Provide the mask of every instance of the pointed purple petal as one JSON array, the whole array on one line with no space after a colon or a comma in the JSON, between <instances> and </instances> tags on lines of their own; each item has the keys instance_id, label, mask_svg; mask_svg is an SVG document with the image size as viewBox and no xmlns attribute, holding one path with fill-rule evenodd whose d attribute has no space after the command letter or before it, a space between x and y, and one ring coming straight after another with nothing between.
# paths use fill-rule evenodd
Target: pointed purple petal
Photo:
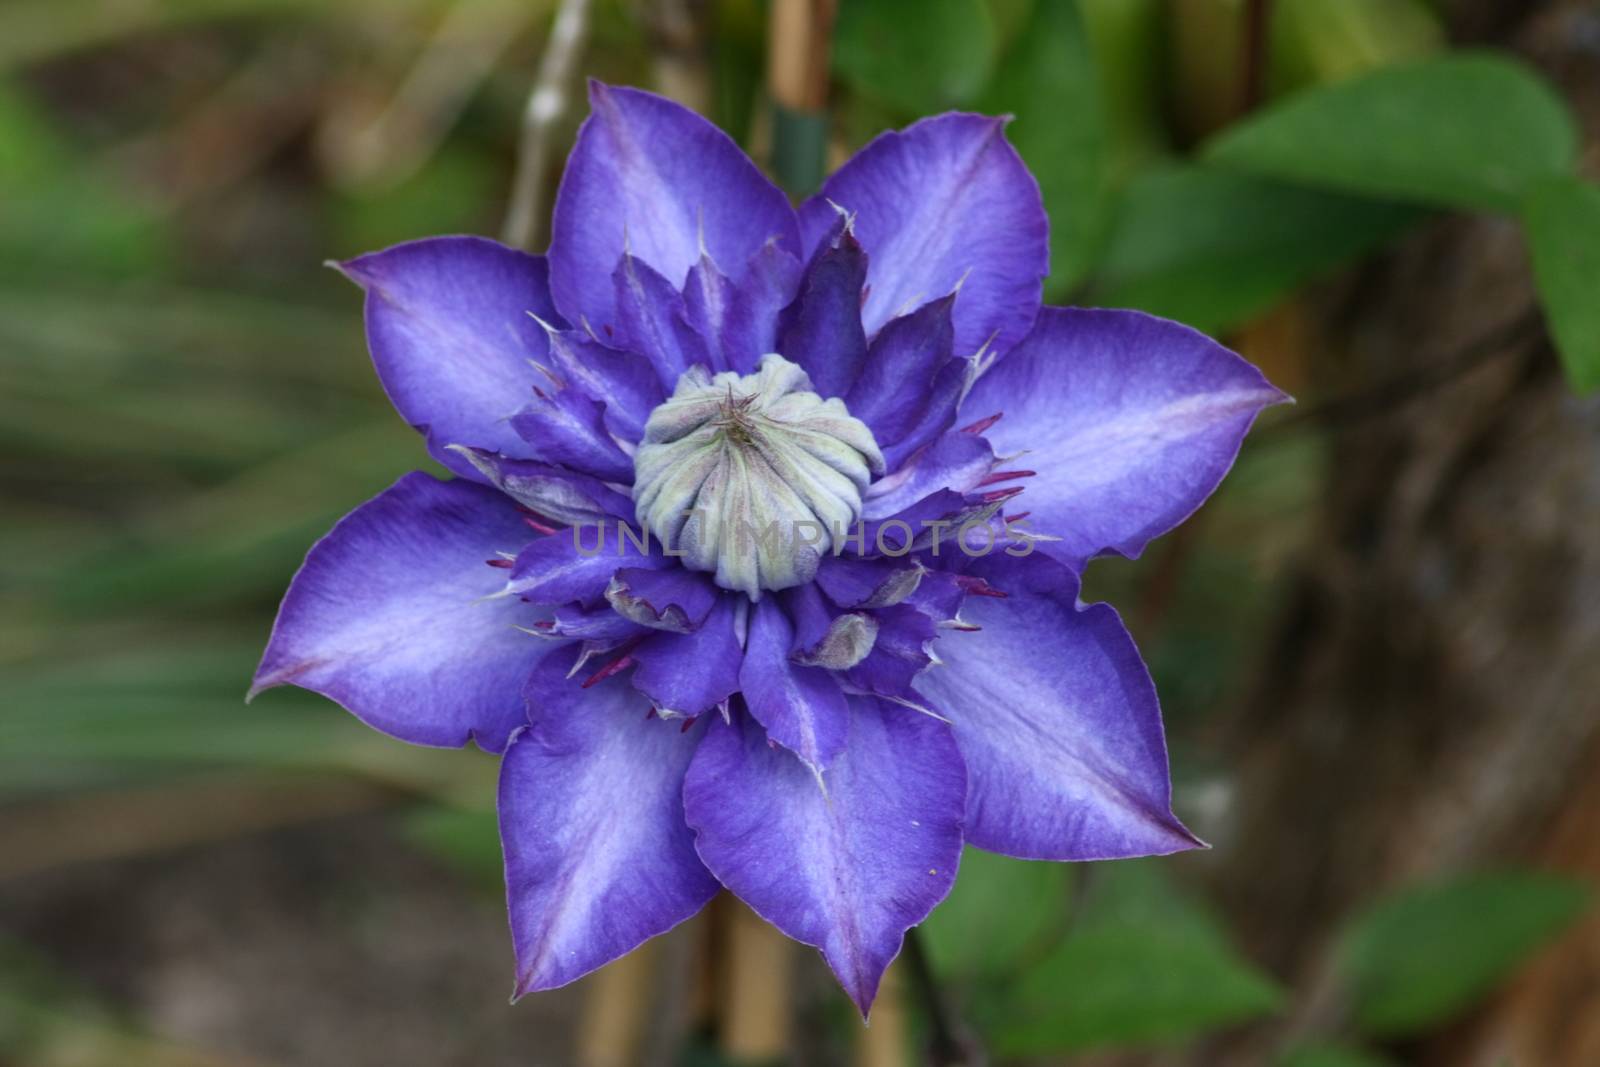
<instances>
[{"instance_id":1,"label":"pointed purple petal","mask_svg":"<svg viewBox=\"0 0 1600 1067\"><path fill-rule=\"evenodd\" d=\"M366 291L365 319L369 348L384 390L404 419L425 435L431 455L456 473L482 483L484 476L446 446L463 443L526 458L531 454L506 420L530 399L533 387L546 382L533 364L547 353L546 333L529 314L560 322L548 292L546 261L479 237L440 237L409 242L343 262L338 268Z\"/></svg>"},{"instance_id":2,"label":"pointed purple petal","mask_svg":"<svg viewBox=\"0 0 1600 1067\"><path fill-rule=\"evenodd\" d=\"M670 391L684 371L694 364L708 365L710 361L703 340L688 322L684 298L676 287L636 257L624 254L612 276L617 313L616 332L620 346L645 356L652 364L665 388Z\"/></svg>"},{"instance_id":3,"label":"pointed purple petal","mask_svg":"<svg viewBox=\"0 0 1600 1067\"><path fill-rule=\"evenodd\" d=\"M881 449L901 442L923 418L935 378L952 357L954 334L951 315L955 301L953 295L925 304L915 312L891 320L872 341L861 374L844 399L851 414L868 425ZM953 402L949 418L954 419Z\"/></svg>"},{"instance_id":4,"label":"pointed purple petal","mask_svg":"<svg viewBox=\"0 0 1600 1067\"><path fill-rule=\"evenodd\" d=\"M799 260L770 242L751 260L743 279L736 282L723 274L711 257L704 255L690 272L684 288L685 313L688 321L703 339L714 371L733 370L743 374L754 372L762 356L777 350L778 314L793 300L801 271Z\"/></svg>"},{"instance_id":5,"label":"pointed purple petal","mask_svg":"<svg viewBox=\"0 0 1600 1067\"><path fill-rule=\"evenodd\" d=\"M735 625L735 614L743 595L723 593L702 624L690 633L655 632L630 654L639 665L633 676L633 685L647 696L665 716L697 717L729 698L737 689L743 652Z\"/></svg>"},{"instance_id":6,"label":"pointed purple petal","mask_svg":"<svg viewBox=\"0 0 1600 1067\"><path fill-rule=\"evenodd\" d=\"M592 527L602 523L612 525L618 521L631 522L635 514L631 500L595 477L537 461L515 459L478 449L452 446L453 452L466 458L485 479L519 503L537 513L564 525Z\"/></svg>"},{"instance_id":7,"label":"pointed purple petal","mask_svg":"<svg viewBox=\"0 0 1600 1067\"><path fill-rule=\"evenodd\" d=\"M870 653L857 665L844 672L845 681L854 691L874 694L921 707L923 702L913 687L913 680L932 663L928 649L938 634L936 622L911 605L905 603L872 611L870 615L877 623L877 636Z\"/></svg>"},{"instance_id":8,"label":"pointed purple petal","mask_svg":"<svg viewBox=\"0 0 1600 1067\"><path fill-rule=\"evenodd\" d=\"M892 318L961 287L954 311L956 355L971 356L986 344L1001 353L1026 334L1039 308L1042 277L1048 272L1048 225L1036 182L1003 135L1004 120L968 114L948 114L922 120L903 131L882 133L827 180L821 191L802 206L800 216L806 247L814 249L832 225L835 204L857 215L857 234L871 259L870 293L862 310L868 332L874 333Z\"/></svg>"},{"instance_id":9,"label":"pointed purple petal","mask_svg":"<svg viewBox=\"0 0 1600 1067\"><path fill-rule=\"evenodd\" d=\"M823 397L844 396L856 380L866 359L867 343L862 324L861 292L867 273L867 259L849 226L841 218L836 230L814 254L801 280L797 298L781 315L778 352L808 372L816 392Z\"/></svg>"},{"instance_id":10,"label":"pointed purple petal","mask_svg":"<svg viewBox=\"0 0 1600 1067\"><path fill-rule=\"evenodd\" d=\"M606 424L614 432L631 442L639 441L650 412L667 396L655 369L644 356L605 345L578 331L552 331L549 336L549 358L552 370L562 383L605 405Z\"/></svg>"},{"instance_id":11,"label":"pointed purple petal","mask_svg":"<svg viewBox=\"0 0 1600 1067\"><path fill-rule=\"evenodd\" d=\"M714 875L765 919L796 940L818 947L864 1017L869 1010L884 970L898 952L906 929L922 921L951 888L960 854L965 772L947 725L912 711L857 697L851 700L847 742L819 785L809 769L788 750L771 746L758 724L740 717L732 726L714 719L684 781L684 804L700 856Z\"/></svg>"},{"instance_id":12,"label":"pointed purple petal","mask_svg":"<svg viewBox=\"0 0 1600 1067\"><path fill-rule=\"evenodd\" d=\"M576 325L585 319L597 332L618 323L610 274L625 249L645 262L674 286L681 286L704 248L718 263L742 267L771 237L795 254L799 249L796 221L787 200L724 133L695 113L652 93L590 83L591 114L581 128L557 195L549 255L553 300Z\"/></svg>"},{"instance_id":13,"label":"pointed purple petal","mask_svg":"<svg viewBox=\"0 0 1600 1067\"><path fill-rule=\"evenodd\" d=\"M770 596L752 606L749 635L739 682L748 710L765 729L769 738L793 752L816 773L823 770L842 752L848 727L848 710L843 692L825 670L791 662L790 655L794 639L793 625L775 599Z\"/></svg>"},{"instance_id":14,"label":"pointed purple petal","mask_svg":"<svg viewBox=\"0 0 1600 1067\"><path fill-rule=\"evenodd\" d=\"M956 422L961 402L971 385L976 371L975 361L956 357L943 364L927 387L919 415L904 431L899 440L882 448L887 469L893 470L913 459L916 453L946 434Z\"/></svg>"},{"instance_id":15,"label":"pointed purple petal","mask_svg":"<svg viewBox=\"0 0 1600 1067\"><path fill-rule=\"evenodd\" d=\"M659 554L659 544L642 533L624 535L616 522L561 529L528 544L516 557L504 590L534 603L559 604L576 601L590 603L601 600L615 572L622 568L660 567L676 566L675 561ZM651 553L642 552L637 545L648 542Z\"/></svg>"},{"instance_id":16,"label":"pointed purple petal","mask_svg":"<svg viewBox=\"0 0 1600 1067\"><path fill-rule=\"evenodd\" d=\"M1193 329L1139 312L1046 308L1031 335L980 379L962 408L973 416L1005 413L986 434L998 453L1028 451L1023 463L1037 471L1018 507L1032 512L1031 529L1061 539L1048 550L1071 563L1108 551L1136 557L1148 542L1183 521L1210 495L1232 464L1248 429L1262 408L1288 399L1251 365Z\"/></svg>"},{"instance_id":17,"label":"pointed purple petal","mask_svg":"<svg viewBox=\"0 0 1600 1067\"><path fill-rule=\"evenodd\" d=\"M547 629L541 624L535 624L541 633L553 638L581 639L597 651L617 648L630 642L636 643L650 634L651 630L620 615L607 604L591 607L575 603L569 603L554 609Z\"/></svg>"},{"instance_id":18,"label":"pointed purple petal","mask_svg":"<svg viewBox=\"0 0 1600 1067\"><path fill-rule=\"evenodd\" d=\"M711 581L708 575L677 566L654 569L627 567L617 571L605 593L607 601L618 614L648 628L678 633L688 633L700 627L721 598L721 592Z\"/></svg>"},{"instance_id":19,"label":"pointed purple petal","mask_svg":"<svg viewBox=\"0 0 1600 1067\"><path fill-rule=\"evenodd\" d=\"M466 481L439 482L424 473L411 473L340 521L310 552L286 594L251 692L291 683L331 698L374 728L415 744L459 747L471 738L488 751L499 751L523 719L520 689L541 648L533 639L513 628L533 621L532 609L512 598L487 599L499 590L504 573L484 563L523 544L530 535L515 507L498 492Z\"/></svg>"},{"instance_id":20,"label":"pointed purple petal","mask_svg":"<svg viewBox=\"0 0 1600 1067\"><path fill-rule=\"evenodd\" d=\"M1167 759L1155 689L1132 641L1114 611L1106 604L1077 609L1078 581L1068 568L1040 555L1022 559L993 557L977 562L972 571L1006 596L970 596L961 609L962 618L982 628L975 632L945 632L935 646L942 665L919 676L915 687L951 720L970 774L966 835L971 844L1025 859L1094 860L1169 853L1195 847L1198 842L1172 814Z\"/></svg>"},{"instance_id":21,"label":"pointed purple petal","mask_svg":"<svg viewBox=\"0 0 1600 1067\"><path fill-rule=\"evenodd\" d=\"M574 653L562 648L549 654L530 684L530 703L539 705L532 725L517 734L503 761L499 795L500 822L516 968L515 996L566 985L696 914L720 888L697 857L682 813L682 779L700 737L668 723L646 720L647 703L624 682L613 679L586 690L564 677Z\"/></svg>"},{"instance_id":22,"label":"pointed purple petal","mask_svg":"<svg viewBox=\"0 0 1600 1067\"><path fill-rule=\"evenodd\" d=\"M958 432L944 434L888 477L881 479L870 487L864 502L865 514L869 520L889 517L910 507L931 494L948 489L959 493L971 490L995 468L995 458L991 444L981 436Z\"/></svg>"},{"instance_id":23,"label":"pointed purple petal","mask_svg":"<svg viewBox=\"0 0 1600 1067\"><path fill-rule=\"evenodd\" d=\"M562 465L607 481L631 484L634 464L605 427L605 405L571 388L546 393L512 418L512 427L528 446L528 458Z\"/></svg>"},{"instance_id":24,"label":"pointed purple petal","mask_svg":"<svg viewBox=\"0 0 1600 1067\"><path fill-rule=\"evenodd\" d=\"M901 603L916 592L927 572L921 563L913 558L880 557L868 559L851 556L830 556L821 561L815 583L835 605L845 609L878 608Z\"/></svg>"}]
</instances>

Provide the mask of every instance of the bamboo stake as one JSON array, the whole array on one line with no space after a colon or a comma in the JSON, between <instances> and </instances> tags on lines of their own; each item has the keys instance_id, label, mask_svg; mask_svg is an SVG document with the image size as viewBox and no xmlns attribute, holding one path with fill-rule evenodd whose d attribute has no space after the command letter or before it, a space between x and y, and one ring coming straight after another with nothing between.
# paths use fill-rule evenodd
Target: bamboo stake
<instances>
[{"instance_id":1,"label":"bamboo stake","mask_svg":"<svg viewBox=\"0 0 1600 1067\"><path fill-rule=\"evenodd\" d=\"M769 26L768 84L773 103L773 168L782 184L792 195L806 195L820 185L826 158L828 70L832 30L836 7L835 0L774 0Z\"/></svg>"},{"instance_id":2,"label":"bamboo stake","mask_svg":"<svg viewBox=\"0 0 1600 1067\"><path fill-rule=\"evenodd\" d=\"M760 1064L782 1059L790 1049L793 996L793 942L741 904L731 900L724 912L728 922L727 930L725 1012L721 1031L723 1050L734 1062Z\"/></svg>"},{"instance_id":3,"label":"bamboo stake","mask_svg":"<svg viewBox=\"0 0 1600 1067\"><path fill-rule=\"evenodd\" d=\"M506 243L529 251L544 241L544 183L551 132L567 111L569 88L587 37L590 0L563 0L552 26L534 87L528 99L525 110L506 222L501 236Z\"/></svg>"}]
</instances>

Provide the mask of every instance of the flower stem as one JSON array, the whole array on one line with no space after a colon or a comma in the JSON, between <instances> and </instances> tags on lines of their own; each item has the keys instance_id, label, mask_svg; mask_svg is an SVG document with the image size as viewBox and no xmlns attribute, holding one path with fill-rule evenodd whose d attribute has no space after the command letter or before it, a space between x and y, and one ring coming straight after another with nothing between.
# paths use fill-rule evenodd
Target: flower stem
<instances>
[{"instance_id":1,"label":"flower stem","mask_svg":"<svg viewBox=\"0 0 1600 1067\"><path fill-rule=\"evenodd\" d=\"M514 177L502 237L506 244L532 251L544 238L545 197L544 184L551 130L565 117L571 83L587 37L590 0L563 0L554 18L534 87L525 107Z\"/></svg>"},{"instance_id":2,"label":"flower stem","mask_svg":"<svg viewBox=\"0 0 1600 1067\"><path fill-rule=\"evenodd\" d=\"M769 21L768 82L773 108L773 138L772 165L780 184L793 196L806 196L820 185L825 169L828 124L827 109L829 57L836 0L775 0Z\"/></svg>"},{"instance_id":3,"label":"flower stem","mask_svg":"<svg viewBox=\"0 0 1600 1067\"><path fill-rule=\"evenodd\" d=\"M928 1051L930 1067L984 1067L987 1061L980 1047L949 1007L923 947L918 928L907 930L901 957L908 969L913 993L920 1002L928 1025Z\"/></svg>"}]
</instances>

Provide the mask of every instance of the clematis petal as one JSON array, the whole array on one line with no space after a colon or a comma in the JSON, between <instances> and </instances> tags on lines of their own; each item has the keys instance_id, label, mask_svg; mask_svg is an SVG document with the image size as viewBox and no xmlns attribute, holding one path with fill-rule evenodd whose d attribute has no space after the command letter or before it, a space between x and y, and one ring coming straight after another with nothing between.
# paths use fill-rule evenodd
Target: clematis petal
<instances>
[{"instance_id":1,"label":"clematis petal","mask_svg":"<svg viewBox=\"0 0 1600 1067\"><path fill-rule=\"evenodd\" d=\"M688 321L685 300L677 288L635 256L624 254L613 274L617 315L615 330L622 347L644 355L655 368L664 387L672 390L685 370L694 365L708 366L710 362L704 341Z\"/></svg>"},{"instance_id":2,"label":"clematis petal","mask_svg":"<svg viewBox=\"0 0 1600 1067\"><path fill-rule=\"evenodd\" d=\"M956 358L945 362L928 385L917 417L894 444L884 446L885 463L892 469L914 460L917 453L947 433L956 421L961 403L976 377L978 360Z\"/></svg>"},{"instance_id":3,"label":"clematis petal","mask_svg":"<svg viewBox=\"0 0 1600 1067\"><path fill-rule=\"evenodd\" d=\"M633 462L607 430L605 423L605 405L584 395L579 390L567 388L539 395L533 403L512 418L512 427L527 444L529 457L568 467L604 480L625 484L632 482Z\"/></svg>"},{"instance_id":4,"label":"clematis petal","mask_svg":"<svg viewBox=\"0 0 1600 1067\"><path fill-rule=\"evenodd\" d=\"M531 315L559 322L548 288L546 261L483 238L462 236L416 240L340 263L338 268L366 291L365 317L368 342L374 364L387 395L405 420L425 435L432 456L463 477L482 482L487 479L460 455L446 451L450 444L466 444L525 458L532 454L507 420L545 380L533 364L548 352L545 331Z\"/></svg>"},{"instance_id":5,"label":"clematis petal","mask_svg":"<svg viewBox=\"0 0 1600 1067\"><path fill-rule=\"evenodd\" d=\"M631 500L595 477L542 462L516 459L474 448L452 445L449 451L467 459L478 472L492 484L525 507L560 524L592 526L630 520L634 517Z\"/></svg>"},{"instance_id":6,"label":"clematis petal","mask_svg":"<svg viewBox=\"0 0 1600 1067\"><path fill-rule=\"evenodd\" d=\"M844 673L845 682L855 691L872 694L921 708L923 703L913 686L913 680L933 662L928 650L938 634L937 623L908 602L872 611L871 616L877 623L876 639L868 655Z\"/></svg>"},{"instance_id":7,"label":"clematis petal","mask_svg":"<svg viewBox=\"0 0 1600 1067\"><path fill-rule=\"evenodd\" d=\"M573 602L554 609L548 625L536 622L535 627L541 635L556 639L577 639L587 643L587 648L596 654L616 649L629 643L636 644L650 633L650 629L621 616L607 604L597 607L586 607Z\"/></svg>"},{"instance_id":8,"label":"clematis petal","mask_svg":"<svg viewBox=\"0 0 1600 1067\"><path fill-rule=\"evenodd\" d=\"M529 682L533 724L516 734L502 764L498 802L508 901L516 961L515 996L568 984L696 914L720 888L696 856L682 812L682 780L700 736L667 723L646 720L647 704L625 682L614 678L587 689L565 678L575 653L565 648L550 652Z\"/></svg>"},{"instance_id":9,"label":"clematis petal","mask_svg":"<svg viewBox=\"0 0 1600 1067\"><path fill-rule=\"evenodd\" d=\"M630 442L638 441L649 414L666 395L654 367L643 355L602 344L583 332L552 329L548 331L549 357L552 369L558 380L605 406L605 420L608 428Z\"/></svg>"},{"instance_id":10,"label":"clematis petal","mask_svg":"<svg viewBox=\"0 0 1600 1067\"><path fill-rule=\"evenodd\" d=\"M756 912L794 939L818 947L863 1016L869 1011L884 970L898 952L906 929L922 921L953 885L962 842L961 823L967 776L947 725L924 715L868 699L852 698L845 746L818 783L804 763L788 750L771 746L759 724L740 716L731 725L714 718L684 780L684 805L699 855L714 875Z\"/></svg>"},{"instance_id":11,"label":"clematis petal","mask_svg":"<svg viewBox=\"0 0 1600 1067\"><path fill-rule=\"evenodd\" d=\"M797 286L801 268L799 260L770 241L752 259L743 280L737 282L725 275L708 255L703 255L688 275L683 292L686 318L703 340L714 371L732 370L745 375L755 370L762 356L777 350L778 314L790 301Z\"/></svg>"},{"instance_id":12,"label":"clematis petal","mask_svg":"<svg viewBox=\"0 0 1600 1067\"><path fill-rule=\"evenodd\" d=\"M881 448L887 449L905 440L924 420L930 401L935 400L933 382L952 359L954 295L927 303L914 312L891 320L872 341L860 376L844 399L851 413L869 426ZM959 393L943 400L949 410L944 429L954 420Z\"/></svg>"},{"instance_id":13,"label":"clematis petal","mask_svg":"<svg viewBox=\"0 0 1600 1067\"><path fill-rule=\"evenodd\" d=\"M954 311L955 354L970 357L986 345L1001 353L1025 335L1039 309L1042 277L1048 272L1048 224L1036 182L1003 135L1004 119L966 114L948 114L922 120L902 131L883 133L842 166L799 211L806 249L816 248L833 224L834 203L857 215L857 235L871 259L870 291L862 310L868 334L875 333L892 318L961 287Z\"/></svg>"},{"instance_id":14,"label":"clematis petal","mask_svg":"<svg viewBox=\"0 0 1600 1067\"><path fill-rule=\"evenodd\" d=\"M877 608L899 604L915 593L928 572L921 562L913 558L838 556L830 556L823 560L816 576L816 584L834 604L844 609Z\"/></svg>"},{"instance_id":15,"label":"clematis petal","mask_svg":"<svg viewBox=\"0 0 1600 1067\"><path fill-rule=\"evenodd\" d=\"M966 835L970 844L1026 859L1092 860L1172 853L1199 844L1172 814L1166 753L1155 689L1130 637L1109 605L1077 608L1078 580L1070 569L1040 554L1020 559L995 556L976 561L970 573L1004 596L970 596L960 610L963 618L981 629L942 636L935 647L942 664L917 676L915 687L951 721L970 775Z\"/></svg>"},{"instance_id":16,"label":"clematis petal","mask_svg":"<svg viewBox=\"0 0 1600 1067\"><path fill-rule=\"evenodd\" d=\"M1288 399L1252 365L1191 328L1139 312L1046 308L1031 335L980 379L962 409L975 417L1004 413L985 434L1000 454L1027 451L1022 463L1038 472L1019 504L1032 512L1032 529L1060 540L1049 545L1050 552L1074 564L1106 551L1136 557L1149 541L1177 525L1200 506L1230 468L1250 425L1262 408Z\"/></svg>"},{"instance_id":17,"label":"clematis petal","mask_svg":"<svg viewBox=\"0 0 1600 1067\"><path fill-rule=\"evenodd\" d=\"M603 597L614 574L621 568L660 568L676 565L673 560L661 554L659 545L642 532L636 533L613 521L562 529L531 542L517 555L504 591L534 603L559 604L574 602L592 603Z\"/></svg>"},{"instance_id":18,"label":"clematis petal","mask_svg":"<svg viewBox=\"0 0 1600 1067\"><path fill-rule=\"evenodd\" d=\"M619 323L610 273L626 250L678 288L703 251L730 269L741 269L771 237L795 254L799 248L795 216L786 198L721 130L686 108L654 94L590 82L591 113L580 130L556 198L549 255L554 303L575 323L585 321L600 334Z\"/></svg>"},{"instance_id":19,"label":"clematis petal","mask_svg":"<svg viewBox=\"0 0 1600 1067\"><path fill-rule=\"evenodd\" d=\"M819 775L843 749L848 727L848 710L843 692L826 670L791 662L790 654L794 639L793 625L773 597L752 605L748 640L739 683L749 712L765 727L768 737L788 749Z\"/></svg>"},{"instance_id":20,"label":"clematis petal","mask_svg":"<svg viewBox=\"0 0 1600 1067\"><path fill-rule=\"evenodd\" d=\"M441 482L415 471L348 515L312 548L286 594L250 693L289 683L328 696L374 728L414 744L460 746L471 738L488 751L499 751L523 718L520 690L540 648L514 626L532 621L529 607L513 599L487 599L497 592L504 574L484 562L521 545L530 535L515 507L496 491L465 481Z\"/></svg>"},{"instance_id":21,"label":"clematis petal","mask_svg":"<svg viewBox=\"0 0 1600 1067\"><path fill-rule=\"evenodd\" d=\"M780 315L778 351L806 371L817 394L824 397L843 397L855 383L867 358L867 341L862 322L862 293L868 270L867 258L847 219L840 217L831 233L813 255L800 280L798 296Z\"/></svg>"},{"instance_id":22,"label":"clematis petal","mask_svg":"<svg viewBox=\"0 0 1600 1067\"><path fill-rule=\"evenodd\" d=\"M634 687L647 695L664 717L697 717L727 700L737 690L743 651L738 617L744 599L742 595L722 593L703 621L689 633L655 632L629 654L638 667L632 678Z\"/></svg>"},{"instance_id":23,"label":"clematis petal","mask_svg":"<svg viewBox=\"0 0 1600 1067\"><path fill-rule=\"evenodd\" d=\"M721 594L706 574L675 566L657 569L626 567L617 571L605 592L606 599L618 614L642 626L677 633L688 633L699 628L719 601Z\"/></svg>"},{"instance_id":24,"label":"clematis petal","mask_svg":"<svg viewBox=\"0 0 1600 1067\"><path fill-rule=\"evenodd\" d=\"M963 493L973 489L992 472L996 464L993 448L982 436L964 433L948 433L942 435L929 446L889 476L873 484L864 497L864 513L868 519L887 518L911 507L940 489Z\"/></svg>"}]
</instances>

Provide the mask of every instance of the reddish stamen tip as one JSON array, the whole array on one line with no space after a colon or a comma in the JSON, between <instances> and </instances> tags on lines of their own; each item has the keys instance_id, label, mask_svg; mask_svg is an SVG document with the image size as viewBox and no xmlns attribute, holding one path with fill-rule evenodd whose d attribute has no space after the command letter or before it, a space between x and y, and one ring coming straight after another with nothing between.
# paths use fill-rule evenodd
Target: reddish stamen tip
<instances>
[{"instance_id":1,"label":"reddish stamen tip","mask_svg":"<svg viewBox=\"0 0 1600 1067\"><path fill-rule=\"evenodd\" d=\"M978 482L976 486L982 486L1010 480L1036 476L1037 472L1030 470L1013 470L1009 471L996 471L986 476Z\"/></svg>"},{"instance_id":2,"label":"reddish stamen tip","mask_svg":"<svg viewBox=\"0 0 1600 1067\"><path fill-rule=\"evenodd\" d=\"M658 713L656 708L653 706L648 709L645 719L647 721L654 719L658 717Z\"/></svg>"},{"instance_id":3,"label":"reddish stamen tip","mask_svg":"<svg viewBox=\"0 0 1600 1067\"><path fill-rule=\"evenodd\" d=\"M581 688L588 689L601 681L624 670L634 662L631 655L625 655L600 668L583 683Z\"/></svg>"},{"instance_id":4,"label":"reddish stamen tip","mask_svg":"<svg viewBox=\"0 0 1600 1067\"><path fill-rule=\"evenodd\" d=\"M1009 523L1021 521L1031 516L1031 511L1025 511L1019 513L1011 514L1004 516L1004 522Z\"/></svg>"},{"instance_id":5,"label":"reddish stamen tip","mask_svg":"<svg viewBox=\"0 0 1600 1067\"><path fill-rule=\"evenodd\" d=\"M969 575L957 575L954 580L962 590L969 594L997 598L1007 598L1009 594L994 587L981 578Z\"/></svg>"},{"instance_id":6,"label":"reddish stamen tip","mask_svg":"<svg viewBox=\"0 0 1600 1067\"><path fill-rule=\"evenodd\" d=\"M972 434L981 434L994 425L1003 417L1003 412L997 412L960 429L960 432Z\"/></svg>"},{"instance_id":7,"label":"reddish stamen tip","mask_svg":"<svg viewBox=\"0 0 1600 1067\"><path fill-rule=\"evenodd\" d=\"M988 492L980 495L980 499L985 503L996 503L1011 499L1023 493L1026 487L1018 486Z\"/></svg>"},{"instance_id":8,"label":"reddish stamen tip","mask_svg":"<svg viewBox=\"0 0 1600 1067\"><path fill-rule=\"evenodd\" d=\"M679 733L687 733L697 720L697 716L690 716L685 718L682 726Z\"/></svg>"},{"instance_id":9,"label":"reddish stamen tip","mask_svg":"<svg viewBox=\"0 0 1600 1067\"><path fill-rule=\"evenodd\" d=\"M524 515L522 521L536 532L545 535L553 534L558 531L556 527L543 523L531 515Z\"/></svg>"},{"instance_id":10,"label":"reddish stamen tip","mask_svg":"<svg viewBox=\"0 0 1600 1067\"><path fill-rule=\"evenodd\" d=\"M509 569L514 565L514 561L500 558L493 558L485 561L487 565L496 568L505 569Z\"/></svg>"}]
</instances>

